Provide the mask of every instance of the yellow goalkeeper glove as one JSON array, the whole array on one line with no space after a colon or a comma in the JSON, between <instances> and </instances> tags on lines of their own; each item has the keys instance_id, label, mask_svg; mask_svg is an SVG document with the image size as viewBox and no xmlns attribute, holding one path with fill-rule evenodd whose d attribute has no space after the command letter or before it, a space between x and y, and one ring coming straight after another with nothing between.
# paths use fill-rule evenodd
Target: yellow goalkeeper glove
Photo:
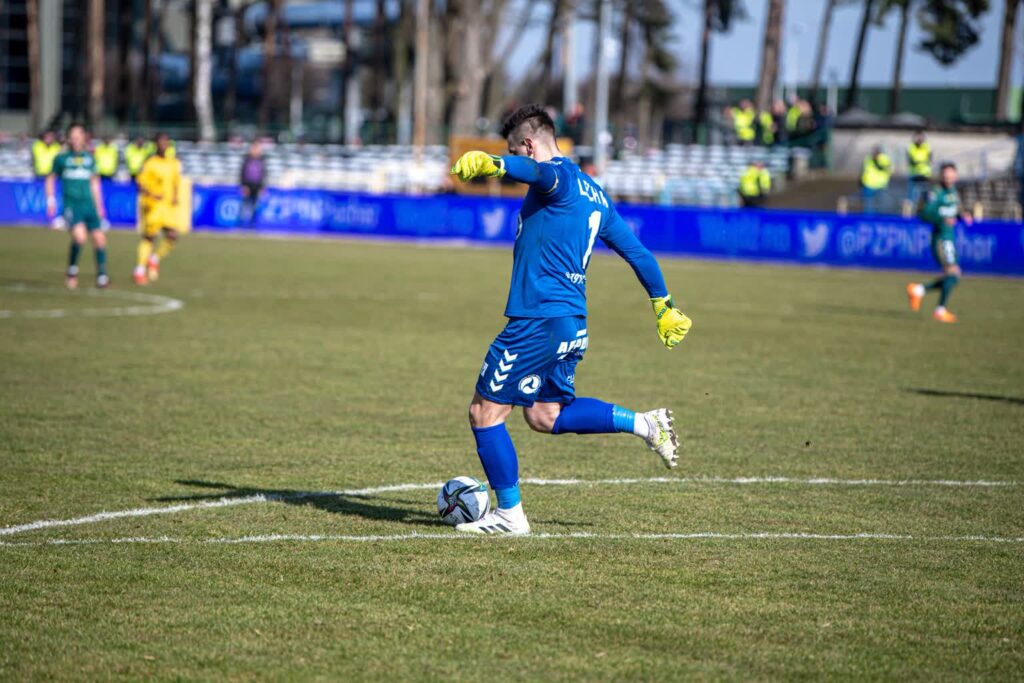
<instances>
[{"instance_id":1,"label":"yellow goalkeeper glove","mask_svg":"<svg viewBox=\"0 0 1024 683\"><path fill-rule=\"evenodd\" d=\"M505 175L504 163L501 157L480 151L471 151L463 154L452 167L451 172L464 182L479 177L501 177Z\"/></svg>"},{"instance_id":2,"label":"yellow goalkeeper glove","mask_svg":"<svg viewBox=\"0 0 1024 683\"><path fill-rule=\"evenodd\" d=\"M682 341L692 326L692 321L678 309L674 307L671 295L651 299L652 306L657 319L658 334L664 344L667 348L672 349Z\"/></svg>"}]
</instances>

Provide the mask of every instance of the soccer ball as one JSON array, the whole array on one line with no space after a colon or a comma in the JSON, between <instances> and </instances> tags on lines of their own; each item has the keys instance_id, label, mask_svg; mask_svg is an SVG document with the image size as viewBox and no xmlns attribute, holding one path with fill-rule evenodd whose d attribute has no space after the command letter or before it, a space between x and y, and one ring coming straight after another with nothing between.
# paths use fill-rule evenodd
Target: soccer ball
<instances>
[{"instance_id":1,"label":"soccer ball","mask_svg":"<svg viewBox=\"0 0 1024 683\"><path fill-rule=\"evenodd\" d=\"M472 477L461 476L450 480L439 491L437 502L438 512L444 523L453 526L462 523L478 521L490 510L490 499L486 485Z\"/></svg>"}]
</instances>

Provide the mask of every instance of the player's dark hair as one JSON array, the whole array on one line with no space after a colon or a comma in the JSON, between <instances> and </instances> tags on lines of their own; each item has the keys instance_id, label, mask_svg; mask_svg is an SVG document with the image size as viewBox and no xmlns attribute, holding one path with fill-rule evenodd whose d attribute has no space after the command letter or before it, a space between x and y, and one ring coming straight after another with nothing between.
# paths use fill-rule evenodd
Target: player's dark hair
<instances>
[{"instance_id":1,"label":"player's dark hair","mask_svg":"<svg viewBox=\"0 0 1024 683\"><path fill-rule=\"evenodd\" d=\"M953 170L957 170L956 164L950 161L945 161L940 166L940 173L944 171L948 168Z\"/></svg>"},{"instance_id":2,"label":"player's dark hair","mask_svg":"<svg viewBox=\"0 0 1024 683\"><path fill-rule=\"evenodd\" d=\"M66 134L70 134L73 129L78 128L84 132L82 133L87 132L85 126L82 122L72 121L68 126L66 130Z\"/></svg>"},{"instance_id":3,"label":"player's dark hair","mask_svg":"<svg viewBox=\"0 0 1024 683\"><path fill-rule=\"evenodd\" d=\"M519 129L520 126L528 125L531 133L544 131L554 136L555 128L552 118L542 106L537 104L531 104L519 108L506 118L501 127L500 133L503 138L507 138L510 134Z\"/></svg>"},{"instance_id":4,"label":"player's dark hair","mask_svg":"<svg viewBox=\"0 0 1024 683\"><path fill-rule=\"evenodd\" d=\"M154 141L157 141L163 138L170 140L170 137L168 133L164 131L158 131L154 136Z\"/></svg>"}]
</instances>

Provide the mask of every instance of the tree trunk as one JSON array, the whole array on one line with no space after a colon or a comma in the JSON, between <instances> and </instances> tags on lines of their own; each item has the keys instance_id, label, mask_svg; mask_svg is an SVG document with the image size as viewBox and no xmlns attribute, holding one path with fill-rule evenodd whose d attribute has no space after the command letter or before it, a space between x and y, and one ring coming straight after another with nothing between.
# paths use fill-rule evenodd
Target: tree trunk
<instances>
[{"instance_id":1,"label":"tree trunk","mask_svg":"<svg viewBox=\"0 0 1024 683\"><path fill-rule=\"evenodd\" d=\"M818 101L818 95L821 85L822 74L824 67L825 57L827 53L828 41L836 0L828 0L820 26L812 79L810 90L810 101L816 104Z\"/></svg>"},{"instance_id":2,"label":"tree trunk","mask_svg":"<svg viewBox=\"0 0 1024 683\"><path fill-rule=\"evenodd\" d=\"M213 0L194 0L193 51L195 58L193 65L194 99L195 114L198 125L199 139L205 142L212 142L216 136L211 94L212 65L211 61L213 8Z\"/></svg>"},{"instance_id":3,"label":"tree trunk","mask_svg":"<svg viewBox=\"0 0 1024 683\"><path fill-rule=\"evenodd\" d=\"M890 114L894 115L899 112L902 92L902 72L905 54L905 44L908 30L911 0L904 0L901 7L900 24L890 94Z\"/></svg>"},{"instance_id":4,"label":"tree trunk","mask_svg":"<svg viewBox=\"0 0 1024 683\"><path fill-rule=\"evenodd\" d=\"M624 10L621 33L619 68L616 79L614 109L615 107L614 126L614 139L619 143L623 141L627 107L629 100L627 96L627 77L630 43L634 18L635 2L627 2Z\"/></svg>"},{"instance_id":5,"label":"tree trunk","mask_svg":"<svg viewBox=\"0 0 1024 683\"><path fill-rule=\"evenodd\" d=\"M699 82L694 113L696 135L699 140L706 120L709 58L710 45L713 27L714 8L713 4L714 0L704 0L703 13L704 13L701 43Z\"/></svg>"},{"instance_id":6,"label":"tree trunk","mask_svg":"<svg viewBox=\"0 0 1024 683\"><path fill-rule=\"evenodd\" d=\"M276 61L276 54L277 26L281 0L269 0L267 14L264 26L263 64L261 99L259 111L259 123L262 130L266 131L272 117L272 100L275 89L272 84L273 67Z\"/></svg>"},{"instance_id":7,"label":"tree trunk","mask_svg":"<svg viewBox=\"0 0 1024 683\"><path fill-rule=\"evenodd\" d=\"M41 89L42 81L40 51L40 36L38 22L38 0L26 0L27 55L29 67L30 97L30 126L33 133L39 133L42 125L41 116Z\"/></svg>"},{"instance_id":8,"label":"tree trunk","mask_svg":"<svg viewBox=\"0 0 1024 683\"><path fill-rule=\"evenodd\" d=\"M1008 116L1008 104L1010 88L1010 82L1015 50L1015 27L1019 4L1019 0L1005 0L997 84L994 100L994 119L1003 120Z\"/></svg>"},{"instance_id":9,"label":"tree trunk","mask_svg":"<svg viewBox=\"0 0 1024 683\"><path fill-rule=\"evenodd\" d=\"M755 105L759 111L766 111L770 108L774 86L779 72L780 40L785 0L769 0L769 6L762 51L761 65Z\"/></svg>"},{"instance_id":10,"label":"tree trunk","mask_svg":"<svg viewBox=\"0 0 1024 683\"><path fill-rule=\"evenodd\" d=\"M552 11L549 21L544 50L541 60L542 72L539 91L543 100L547 101L550 88L554 61L554 42L556 33L560 30L560 21L564 8L565 0L552 0L553 4Z\"/></svg>"},{"instance_id":11,"label":"tree trunk","mask_svg":"<svg viewBox=\"0 0 1024 683\"><path fill-rule=\"evenodd\" d=\"M413 111L414 115L413 144L417 151L418 157L422 155L422 148L426 144L427 92L429 81L429 66L430 4L429 0L416 0L416 34L414 54L415 54L414 99Z\"/></svg>"},{"instance_id":12,"label":"tree trunk","mask_svg":"<svg viewBox=\"0 0 1024 683\"><path fill-rule=\"evenodd\" d=\"M874 0L866 0L855 49L854 58L844 109L848 110L856 106L859 93L859 85L860 69L873 9Z\"/></svg>"},{"instance_id":13,"label":"tree trunk","mask_svg":"<svg viewBox=\"0 0 1024 683\"><path fill-rule=\"evenodd\" d=\"M101 124L104 108L104 84L105 8L104 0L89 0L87 20L88 24L88 63L89 85L87 105L87 120L90 126L94 128Z\"/></svg>"},{"instance_id":14,"label":"tree trunk","mask_svg":"<svg viewBox=\"0 0 1024 683\"><path fill-rule=\"evenodd\" d=\"M229 135L232 125L236 120L237 100L238 56L242 42L244 31L243 15L245 7L241 6L232 10L234 23L233 36L227 67L228 71L226 89L223 106L223 116Z\"/></svg>"},{"instance_id":15,"label":"tree trunk","mask_svg":"<svg viewBox=\"0 0 1024 683\"><path fill-rule=\"evenodd\" d=\"M476 0L451 0L451 6L456 12L448 28L450 39L457 41L454 46L452 65L454 69L454 97L451 122L452 133L456 135L473 135L477 133L476 121L481 115L482 86L486 76L483 61L483 42L487 38L481 35L483 29L480 3Z\"/></svg>"},{"instance_id":16,"label":"tree trunk","mask_svg":"<svg viewBox=\"0 0 1024 683\"><path fill-rule=\"evenodd\" d=\"M347 117L349 80L353 74L352 63L353 59L352 46L352 31L354 7L354 0L344 0L344 14L342 30L342 38L345 49L344 60L340 68L340 75L339 112L342 123L342 141L349 139L349 132L346 128L348 122Z\"/></svg>"},{"instance_id":17,"label":"tree trunk","mask_svg":"<svg viewBox=\"0 0 1024 683\"><path fill-rule=\"evenodd\" d=\"M139 72L139 83L133 94L133 103L139 119L143 122L148 122L150 110L149 96L151 89L151 73L150 64L152 59L151 50L152 41L150 37L153 25L153 0L144 0L143 22L141 39L142 53L141 66Z\"/></svg>"},{"instance_id":18,"label":"tree trunk","mask_svg":"<svg viewBox=\"0 0 1024 683\"><path fill-rule=\"evenodd\" d=\"M118 72L118 79L115 113L121 127L128 121L131 104L129 100L132 84L132 71L131 56L135 37L133 4L122 0L118 6L118 44L117 48Z\"/></svg>"}]
</instances>

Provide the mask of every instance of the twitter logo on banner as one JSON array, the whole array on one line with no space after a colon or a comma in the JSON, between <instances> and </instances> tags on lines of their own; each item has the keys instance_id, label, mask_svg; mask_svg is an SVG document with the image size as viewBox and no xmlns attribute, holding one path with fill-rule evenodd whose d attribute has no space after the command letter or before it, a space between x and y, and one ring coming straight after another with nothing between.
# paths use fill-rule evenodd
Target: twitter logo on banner
<instances>
[{"instance_id":1,"label":"twitter logo on banner","mask_svg":"<svg viewBox=\"0 0 1024 683\"><path fill-rule=\"evenodd\" d=\"M489 211L482 211L481 216L483 225L484 239L495 239L501 236L504 228L506 215L506 209L501 206L497 206Z\"/></svg>"},{"instance_id":2,"label":"twitter logo on banner","mask_svg":"<svg viewBox=\"0 0 1024 683\"><path fill-rule=\"evenodd\" d=\"M830 234L830 229L828 224L824 222L819 222L812 228L806 223L800 223L800 231L803 244L803 256L806 258L814 258L820 255L824 252L828 245Z\"/></svg>"}]
</instances>

